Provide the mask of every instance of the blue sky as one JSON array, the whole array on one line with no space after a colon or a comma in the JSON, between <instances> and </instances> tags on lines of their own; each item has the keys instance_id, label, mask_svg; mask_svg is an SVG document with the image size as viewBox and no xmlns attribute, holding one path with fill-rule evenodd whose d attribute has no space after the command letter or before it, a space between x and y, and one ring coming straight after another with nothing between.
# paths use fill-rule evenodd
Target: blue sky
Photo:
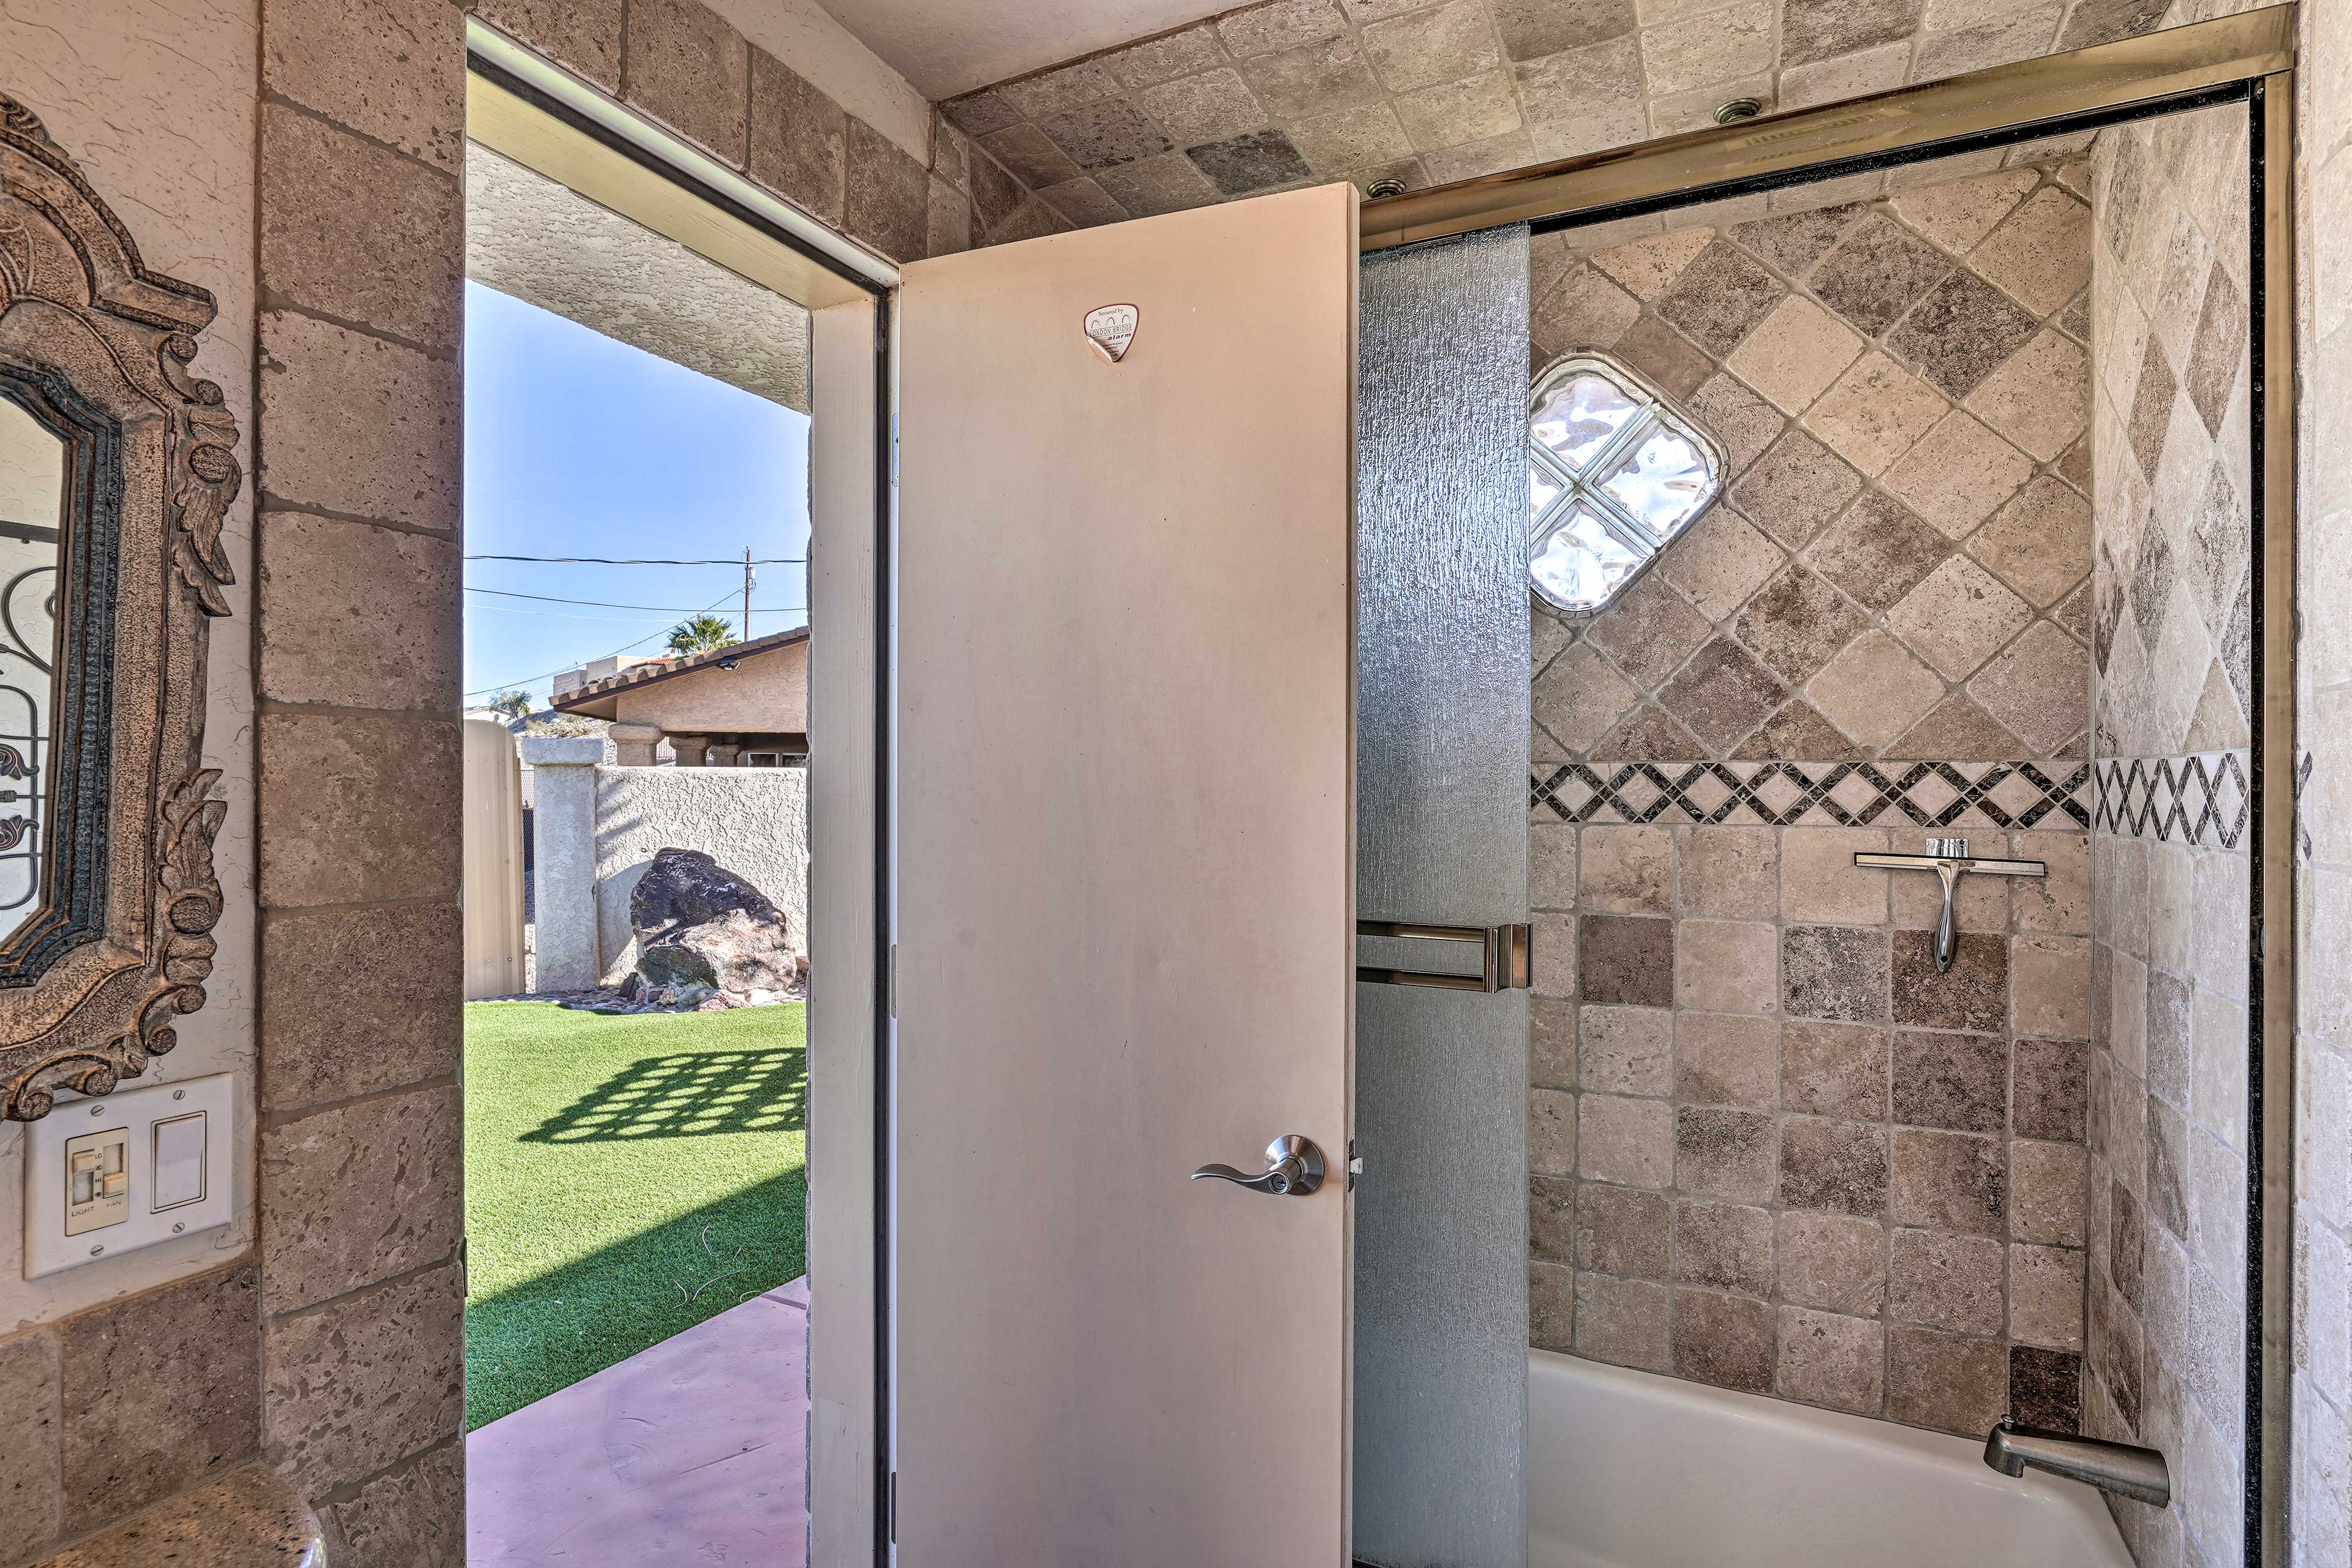
<instances>
[{"instance_id":1,"label":"blue sky","mask_svg":"<svg viewBox=\"0 0 2352 1568\"><path fill-rule=\"evenodd\" d=\"M764 557L807 556L807 417L469 281L466 334L466 552L642 558ZM467 561L464 684L468 706L487 700L490 689L515 686L543 703L553 670L577 667L645 639L632 653L659 653L669 627L704 605L740 624L741 566L616 566ZM752 598L752 635L763 636L805 623L805 568L798 564L760 567ZM482 589L603 602L586 605L495 595Z\"/></svg>"}]
</instances>

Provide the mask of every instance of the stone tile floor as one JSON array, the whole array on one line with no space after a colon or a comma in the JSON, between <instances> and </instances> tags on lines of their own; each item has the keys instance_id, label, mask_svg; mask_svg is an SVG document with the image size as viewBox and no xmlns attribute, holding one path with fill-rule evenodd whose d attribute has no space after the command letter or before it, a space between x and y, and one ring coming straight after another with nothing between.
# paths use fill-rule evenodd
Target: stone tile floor
<instances>
[{"instance_id":1,"label":"stone tile floor","mask_svg":"<svg viewBox=\"0 0 2352 1568\"><path fill-rule=\"evenodd\" d=\"M808 1284L805 1275L505 1417L467 1436L467 1563L478 1568L551 1563L571 1568L632 1568L661 1563L799 1568L805 1563L805 1370Z\"/></svg>"}]
</instances>

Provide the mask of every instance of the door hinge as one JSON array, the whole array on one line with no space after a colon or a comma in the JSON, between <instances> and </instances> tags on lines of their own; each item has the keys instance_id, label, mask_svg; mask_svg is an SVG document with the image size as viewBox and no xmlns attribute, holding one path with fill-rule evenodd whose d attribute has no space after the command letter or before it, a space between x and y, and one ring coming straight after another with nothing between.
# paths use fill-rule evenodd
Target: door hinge
<instances>
[{"instance_id":1,"label":"door hinge","mask_svg":"<svg viewBox=\"0 0 2352 1568\"><path fill-rule=\"evenodd\" d=\"M888 1016L895 1020L898 1016L898 947L894 943L888 948L887 982L887 1011Z\"/></svg>"},{"instance_id":2,"label":"door hinge","mask_svg":"<svg viewBox=\"0 0 2352 1568\"><path fill-rule=\"evenodd\" d=\"M888 1477L887 1523L889 1542L894 1546L897 1542L898 1478L894 1470Z\"/></svg>"}]
</instances>

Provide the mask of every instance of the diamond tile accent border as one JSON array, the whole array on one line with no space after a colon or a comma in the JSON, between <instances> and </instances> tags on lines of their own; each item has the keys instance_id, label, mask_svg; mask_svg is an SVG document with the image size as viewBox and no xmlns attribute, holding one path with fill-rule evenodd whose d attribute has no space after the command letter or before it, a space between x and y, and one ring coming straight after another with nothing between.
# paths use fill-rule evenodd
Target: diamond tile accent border
<instances>
[{"instance_id":1,"label":"diamond tile accent border","mask_svg":"<svg viewBox=\"0 0 2352 1568\"><path fill-rule=\"evenodd\" d=\"M2072 762L1765 763L1693 762L1538 765L1531 771L1530 812L1538 821L1682 825L1865 826L1892 815L1922 828L2031 828L2054 816L2052 826L2090 827L2093 821L2091 765Z\"/></svg>"},{"instance_id":2,"label":"diamond tile accent border","mask_svg":"<svg viewBox=\"0 0 2352 1568\"><path fill-rule=\"evenodd\" d=\"M2102 759L2097 764L2095 826L2099 832L2131 837L2234 850L2246 832L2250 818L2247 752L2233 751L2157 759Z\"/></svg>"}]
</instances>

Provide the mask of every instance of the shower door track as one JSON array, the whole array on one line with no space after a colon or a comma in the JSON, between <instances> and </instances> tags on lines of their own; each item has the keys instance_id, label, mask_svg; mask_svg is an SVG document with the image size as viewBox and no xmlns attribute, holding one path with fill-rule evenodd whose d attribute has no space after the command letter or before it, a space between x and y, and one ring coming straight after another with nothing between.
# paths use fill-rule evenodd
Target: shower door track
<instances>
[{"instance_id":1,"label":"shower door track","mask_svg":"<svg viewBox=\"0 0 2352 1568\"><path fill-rule=\"evenodd\" d=\"M2250 567L2254 582L2251 720L2248 1079L2244 1560L2262 1568L2285 1568L2288 1546L2293 1198L2295 798L2300 761L2295 734L2294 124L2296 5L2281 5L1946 79L1365 202L1360 244L1367 254L1518 223L1542 234L2075 133L2216 105L2244 104L2248 118L2252 512L2259 526Z\"/></svg>"}]
</instances>

